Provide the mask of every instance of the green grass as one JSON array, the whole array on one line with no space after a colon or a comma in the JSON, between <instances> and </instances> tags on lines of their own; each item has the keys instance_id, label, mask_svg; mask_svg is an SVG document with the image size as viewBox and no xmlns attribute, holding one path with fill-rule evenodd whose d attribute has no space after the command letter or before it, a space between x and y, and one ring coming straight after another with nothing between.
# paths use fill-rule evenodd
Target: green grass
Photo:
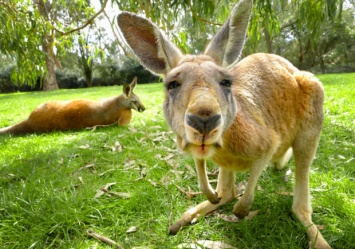
<instances>
[{"instance_id":1,"label":"green grass","mask_svg":"<svg viewBox=\"0 0 355 249\"><path fill-rule=\"evenodd\" d=\"M281 191L292 192L293 176L287 183L283 180L289 167L293 172L293 162L280 172L269 168L262 174L252 210L261 210L251 221L241 221L237 223L228 223L215 216L207 217L195 225L185 228L175 236L168 236L168 226L179 218L184 211L205 199L201 194L190 200L175 186L199 191L196 177L185 165L193 166L193 159L178 152L173 141L174 136L165 123L162 112L163 93L161 84L139 85L135 90L147 108L143 114L135 112L131 124L127 127L116 126L72 132L56 132L48 134L35 134L17 137L0 136L0 248L112 248L107 245L88 236L87 231L91 229L116 241L126 248L175 248L182 243L192 243L197 240L210 240L223 241L238 248L308 248L308 240L305 230L291 212L292 196L280 195ZM325 122L321 141L311 172L311 189L314 223L324 226L321 232L333 248L352 248L355 242L355 74L320 75L325 88ZM37 105L46 101L83 98L98 99L121 93L121 87L104 87L100 88L69 90L61 90L53 92L19 93L0 95L0 128L24 120ZM130 193L129 199L106 195L96 198L97 190L111 182L117 183L111 187L112 191ZM220 210L226 214L231 214L233 204L228 204ZM237 182L247 180L248 173L237 174ZM122 146L122 152L112 150L117 140ZM132 226L137 226L137 232L125 233ZM209 161L210 170L215 166Z\"/></svg>"}]
</instances>

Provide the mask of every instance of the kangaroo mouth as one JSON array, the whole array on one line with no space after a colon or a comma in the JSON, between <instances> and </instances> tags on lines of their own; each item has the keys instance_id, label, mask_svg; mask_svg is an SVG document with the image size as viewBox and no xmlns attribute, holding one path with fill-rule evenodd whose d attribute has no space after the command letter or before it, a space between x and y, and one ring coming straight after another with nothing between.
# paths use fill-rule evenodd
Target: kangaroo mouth
<instances>
[{"instance_id":1,"label":"kangaroo mouth","mask_svg":"<svg viewBox=\"0 0 355 249\"><path fill-rule=\"evenodd\" d=\"M186 138L182 140L180 147L184 152L191 154L196 157L199 158L208 158L212 156L218 148L222 148L222 140L220 139L217 141L212 143L206 144L203 139L202 142L197 144L195 143L189 142Z\"/></svg>"}]
</instances>

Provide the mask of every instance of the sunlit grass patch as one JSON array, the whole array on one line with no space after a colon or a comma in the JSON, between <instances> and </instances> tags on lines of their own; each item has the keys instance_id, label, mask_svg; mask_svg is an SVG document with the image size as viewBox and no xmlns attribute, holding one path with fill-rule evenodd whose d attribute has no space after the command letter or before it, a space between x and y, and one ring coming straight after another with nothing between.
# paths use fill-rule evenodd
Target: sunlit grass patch
<instances>
[{"instance_id":1,"label":"sunlit grass patch","mask_svg":"<svg viewBox=\"0 0 355 249\"><path fill-rule=\"evenodd\" d=\"M308 240L305 230L291 212L294 168L293 161L280 172L267 168L260 178L252 210L260 212L249 221L243 220L237 223L227 222L214 215L210 215L195 225L185 228L175 236L168 236L168 226L179 218L184 211L206 199L201 195L190 198L180 190L199 192L192 159L180 153L174 143L174 136L165 122L162 111L163 95L163 84L137 85L135 91L147 109L142 113L134 112L131 124L126 127L113 126L88 130L34 134L16 137L0 136L0 248L110 248L110 246L89 236L89 229L116 241L125 248L141 247L152 248L175 248L180 244L203 240L221 241L238 248L308 248ZM325 87L325 121L319 148L310 173L312 202L314 212L313 219L315 223L321 225L322 233L333 248L352 248L355 243L355 145L355 74L338 74L319 76ZM37 105L46 101L84 98L98 99L122 93L122 89L116 86L51 92L21 93L0 95L0 128L24 120ZM129 199L107 193L96 198L97 191L112 182L109 191L129 194ZM230 216L234 204L228 204L219 211ZM247 180L248 173L237 174L237 183ZM126 233L131 226L137 227L135 232ZM213 170L216 166L209 162L209 171ZM215 186L216 176L211 176L212 185Z\"/></svg>"}]
</instances>

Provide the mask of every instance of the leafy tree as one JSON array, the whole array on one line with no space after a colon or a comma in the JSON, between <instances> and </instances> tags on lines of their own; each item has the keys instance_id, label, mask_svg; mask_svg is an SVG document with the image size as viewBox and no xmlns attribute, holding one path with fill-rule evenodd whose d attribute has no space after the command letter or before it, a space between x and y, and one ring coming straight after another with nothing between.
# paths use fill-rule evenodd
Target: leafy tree
<instances>
[{"instance_id":1,"label":"leafy tree","mask_svg":"<svg viewBox=\"0 0 355 249\"><path fill-rule=\"evenodd\" d=\"M0 28L0 52L16 59L17 66L13 72L12 77L15 82L34 84L38 78L43 76L43 90L56 89L57 85L54 73L55 67L61 67L56 56L62 57L74 44L78 44L83 59L81 64L86 67L87 79L92 71L93 56L86 51L93 41L86 40L84 31L79 32L83 35L79 38L78 32L89 26L93 25L97 16L102 13L110 20L111 28L115 35L116 42L122 53L129 57L132 55L125 45L115 27L116 19L107 15L103 10L109 0L100 0L102 7L96 14L89 0L0 0L0 19L3 24ZM319 62L323 57L327 61L324 53L328 54L339 40L335 40L325 37L323 31L325 25L336 33L343 32L333 26L342 18L343 0L254 0L254 7L249 29L248 40L245 53L251 53L257 51L279 52L283 49L280 44L289 45L293 48L298 48L298 60L299 64L309 59L304 59L304 54L309 55L308 51L312 51L316 59L311 61ZM231 9L238 0L146 0L110 0L111 5L119 9L138 13L151 19L166 31L167 35L186 52L193 53L201 52L209 39L216 31L228 16ZM332 41L333 45L320 48L319 43L325 45L325 41ZM336 45L338 54L345 50L346 45L342 46ZM289 43L290 40L299 42ZM353 0L348 1L353 4ZM76 38L79 42L75 43Z\"/></svg>"},{"instance_id":2,"label":"leafy tree","mask_svg":"<svg viewBox=\"0 0 355 249\"><path fill-rule=\"evenodd\" d=\"M5 0L0 0L0 21L2 25L0 27L0 52L16 59L17 66L15 70L13 70L12 79L16 82L26 82L31 83L36 81L38 76L41 76L45 66L45 55L40 51L41 38L45 36L49 24L42 19L39 14L28 1L16 0L11 1Z\"/></svg>"},{"instance_id":3,"label":"leafy tree","mask_svg":"<svg viewBox=\"0 0 355 249\"><path fill-rule=\"evenodd\" d=\"M79 58L78 56L78 63L81 69L86 80L87 84L88 87L92 87L93 69L93 61L94 60L90 59L90 53L89 49L88 40L81 37L79 37L78 48L79 48L80 56Z\"/></svg>"},{"instance_id":4,"label":"leafy tree","mask_svg":"<svg viewBox=\"0 0 355 249\"><path fill-rule=\"evenodd\" d=\"M60 67L55 51L55 47L58 53L64 53L66 48L72 45L71 35L91 24L94 20L104 9L108 1L104 1L101 10L95 14L93 9L88 1L84 0L74 0L76 1L60 0L55 1L47 0L16 0L12 1L4 0L0 0L0 5L4 7L0 11L0 20L6 25L0 26L0 35L6 38L0 44L0 51L11 56L16 57L17 63L17 67L13 74L13 78L16 82L32 84L45 72L43 79L43 90L52 90L58 88L55 76L55 66ZM71 17L76 17L82 17L79 26L75 27L71 25Z\"/></svg>"}]
</instances>

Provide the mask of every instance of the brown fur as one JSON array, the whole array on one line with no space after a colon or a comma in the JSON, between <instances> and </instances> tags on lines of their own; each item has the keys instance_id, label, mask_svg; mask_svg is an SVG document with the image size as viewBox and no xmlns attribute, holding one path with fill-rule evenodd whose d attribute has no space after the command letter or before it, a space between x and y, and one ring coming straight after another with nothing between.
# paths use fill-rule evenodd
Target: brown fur
<instances>
[{"instance_id":1,"label":"brown fur","mask_svg":"<svg viewBox=\"0 0 355 249\"><path fill-rule=\"evenodd\" d=\"M242 0L233 10L231 16L210 43L203 55L183 55L159 30L156 26L146 19L127 13L121 14L118 18L119 25L127 41L145 66L154 72L165 75L165 91L164 114L169 125L177 136L177 146L194 157L200 186L208 200L185 212L179 220L169 228L172 234L177 233L182 226L186 226L222 205L235 199L235 171L250 170L249 180L244 194L234 207L233 212L240 218L245 217L250 210L254 199L254 192L259 176L269 162L280 170L293 154L295 158L295 185L293 211L306 228L312 248L331 248L311 220L312 209L310 204L308 174L319 141L323 120L323 88L319 80L309 73L300 71L284 58L270 54L254 54L237 63L242 46L252 6L252 0ZM209 183L206 171L206 159L211 159L220 167L216 193Z\"/></svg>"},{"instance_id":2,"label":"brown fur","mask_svg":"<svg viewBox=\"0 0 355 249\"><path fill-rule=\"evenodd\" d=\"M116 97L109 98L98 101L83 100L63 101L52 101L39 105L30 115L27 119L15 125L3 128L0 129L0 134L10 133L11 134L23 134L36 132L40 133L45 132L58 131L73 130L102 125L109 125L118 122L118 125L125 125L129 124L132 116L132 108L140 112L144 111L145 109L138 96L133 93L133 90L136 85L136 77L131 83L131 84L123 86L123 94Z\"/></svg>"}]
</instances>

